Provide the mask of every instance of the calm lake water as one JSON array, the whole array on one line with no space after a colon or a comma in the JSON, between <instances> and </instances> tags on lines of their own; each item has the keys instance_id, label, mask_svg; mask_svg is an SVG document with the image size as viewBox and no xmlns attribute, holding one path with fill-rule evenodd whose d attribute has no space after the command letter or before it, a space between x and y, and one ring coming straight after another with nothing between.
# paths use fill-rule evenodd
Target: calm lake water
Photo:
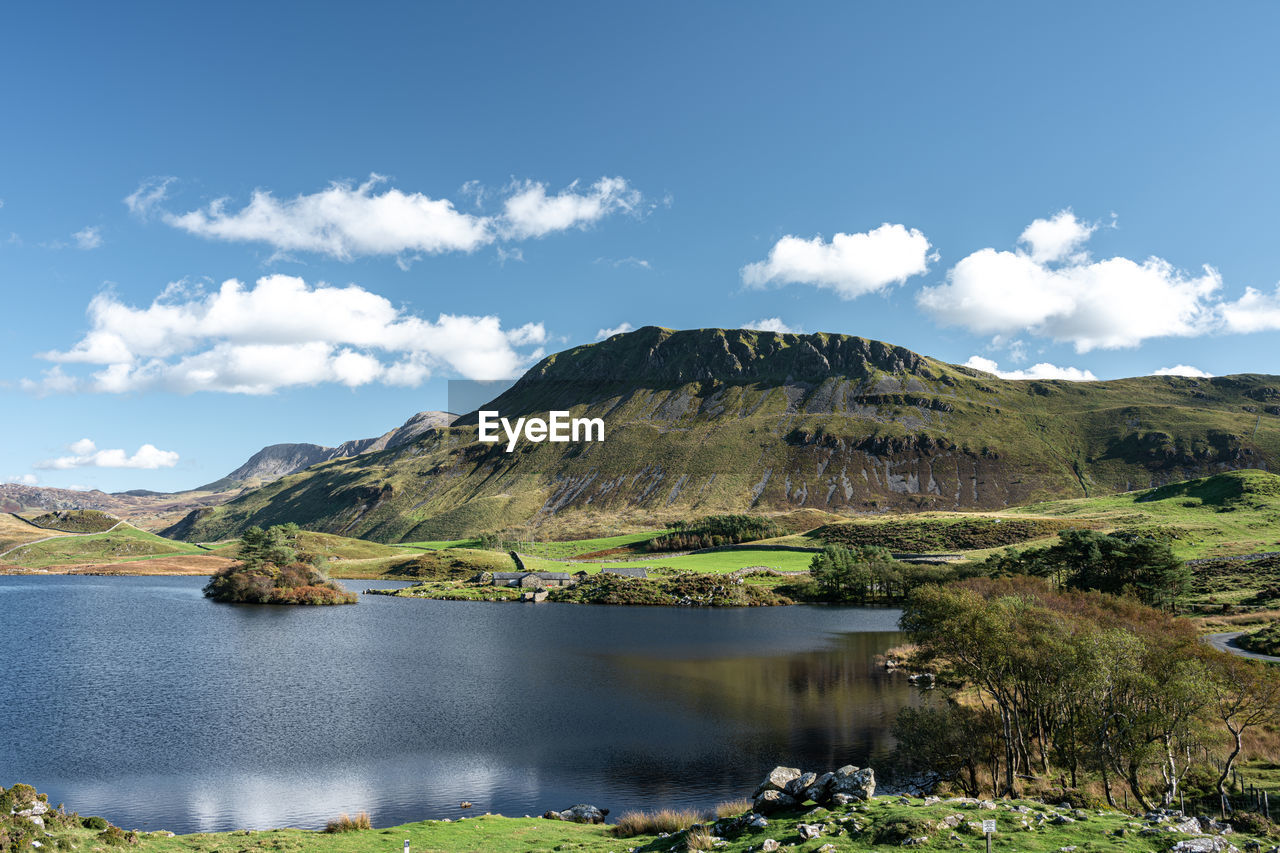
<instances>
[{"instance_id":1,"label":"calm lake water","mask_svg":"<svg viewBox=\"0 0 1280 853\"><path fill-rule=\"evenodd\" d=\"M872 657L898 641L895 610L834 607L719 609L636 608L423 601L364 595L356 607L302 608L218 605L200 596L204 579L185 577L50 577L0 577L0 614L5 650L0 663L0 784L25 781L82 814L99 814L124 827L186 832L285 826L317 827L341 812L369 811L376 826L487 811L520 816L587 801L613 811L669 805L706 805L748 794L767 770L778 764L823 770L846 764L877 766L893 746L887 730L895 712L915 697L903 678L875 669ZM397 585L351 580L352 588Z\"/></svg>"}]
</instances>

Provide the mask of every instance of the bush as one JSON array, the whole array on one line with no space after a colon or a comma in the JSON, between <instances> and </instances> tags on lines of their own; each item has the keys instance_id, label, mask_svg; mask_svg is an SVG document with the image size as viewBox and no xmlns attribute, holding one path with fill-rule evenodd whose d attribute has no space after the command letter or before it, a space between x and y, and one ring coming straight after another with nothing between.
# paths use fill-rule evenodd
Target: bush
<instances>
[{"instance_id":1,"label":"bush","mask_svg":"<svg viewBox=\"0 0 1280 853\"><path fill-rule=\"evenodd\" d=\"M1231 816L1230 822L1233 828L1237 832L1260 837L1269 837L1277 834L1277 826L1259 813L1251 812L1237 812Z\"/></svg>"},{"instance_id":2,"label":"bush","mask_svg":"<svg viewBox=\"0 0 1280 853\"><path fill-rule=\"evenodd\" d=\"M112 846L117 846L134 845L138 843L138 837L136 833L132 831L127 832L119 827L113 825L109 825L106 830L102 831L97 837L100 842Z\"/></svg>"},{"instance_id":3,"label":"bush","mask_svg":"<svg viewBox=\"0 0 1280 853\"><path fill-rule=\"evenodd\" d=\"M84 828L100 831L108 829L110 825L106 819L99 816L82 817L81 824Z\"/></svg>"},{"instance_id":4,"label":"bush","mask_svg":"<svg viewBox=\"0 0 1280 853\"><path fill-rule=\"evenodd\" d=\"M329 833L339 833L373 829L367 812L359 812L354 818L345 813L341 814L338 819L329 821L326 825L324 832Z\"/></svg>"},{"instance_id":5,"label":"bush","mask_svg":"<svg viewBox=\"0 0 1280 853\"><path fill-rule=\"evenodd\" d=\"M1073 788L1062 788L1045 794L1043 798L1046 802L1061 803L1067 803L1074 809L1095 810L1105 808L1106 804L1103 798L1082 790Z\"/></svg>"}]
</instances>

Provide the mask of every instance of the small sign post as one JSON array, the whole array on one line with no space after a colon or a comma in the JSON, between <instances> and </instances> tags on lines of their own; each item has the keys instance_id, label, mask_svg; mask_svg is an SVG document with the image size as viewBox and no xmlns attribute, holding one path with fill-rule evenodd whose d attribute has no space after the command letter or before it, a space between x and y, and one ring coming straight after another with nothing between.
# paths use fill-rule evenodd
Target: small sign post
<instances>
[{"instance_id":1,"label":"small sign post","mask_svg":"<svg viewBox=\"0 0 1280 853\"><path fill-rule=\"evenodd\" d=\"M991 837L996 831L996 827L997 821L994 819L982 820L982 829L985 836L987 853L991 852Z\"/></svg>"},{"instance_id":2,"label":"small sign post","mask_svg":"<svg viewBox=\"0 0 1280 853\"><path fill-rule=\"evenodd\" d=\"M406 839L404 842L404 853L410 853L410 840Z\"/></svg>"}]
</instances>

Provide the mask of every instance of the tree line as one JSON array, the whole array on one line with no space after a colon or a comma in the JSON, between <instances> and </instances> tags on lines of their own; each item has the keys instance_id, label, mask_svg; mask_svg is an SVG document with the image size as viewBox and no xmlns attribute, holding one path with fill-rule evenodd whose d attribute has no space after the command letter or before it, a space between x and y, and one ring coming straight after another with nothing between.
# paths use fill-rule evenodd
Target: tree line
<instances>
[{"instance_id":1,"label":"tree line","mask_svg":"<svg viewBox=\"0 0 1280 853\"><path fill-rule=\"evenodd\" d=\"M765 517L745 514L710 515L693 521L676 521L665 525L668 532L647 542L647 550L661 552L694 550L736 544L781 536L785 531L773 521Z\"/></svg>"},{"instance_id":2,"label":"tree line","mask_svg":"<svg viewBox=\"0 0 1280 853\"><path fill-rule=\"evenodd\" d=\"M911 665L935 669L943 696L923 706L904 710L894 724L900 759L926 783L947 782L976 797L983 790L1014 798L1026 784L1054 782L1077 789L1087 782L1098 782L1110 806L1124 790L1144 808L1177 804L1190 775L1200 780L1198 793L1204 793L1204 779L1220 796L1243 749L1245 731L1277 720L1280 681L1275 672L1255 662L1217 652L1201 642L1189 623L1129 597L1052 587L1046 578L974 578L946 586L923 586L914 591L904 609L901 625L917 648Z\"/></svg>"},{"instance_id":3,"label":"tree line","mask_svg":"<svg viewBox=\"0 0 1280 853\"><path fill-rule=\"evenodd\" d=\"M797 590L801 597L862 604L901 602L920 586L983 577L1035 576L1048 580L1055 588L1100 591L1128 597L1164 610L1175 611L1191 589L1191 570L1173 555L1169 544L1152 539L1074 529L1060 531L1058 542L1050 546L998 553L983 561L926 564L898 561L889 550L881 546L828 544L810 563L811 584L807 590Z\"/></svg>"}]
</instances>

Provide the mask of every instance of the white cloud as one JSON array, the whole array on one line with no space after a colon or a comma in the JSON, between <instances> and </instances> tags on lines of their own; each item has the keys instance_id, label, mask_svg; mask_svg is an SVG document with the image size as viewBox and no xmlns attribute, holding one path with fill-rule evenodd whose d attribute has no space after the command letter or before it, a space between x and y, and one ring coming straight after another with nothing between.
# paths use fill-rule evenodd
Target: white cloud
<instances>
[{"instance_id":1,"label":"white cloud","mask_svg":"<svg viewBox=\"0 0 1280 853\"><path fill-rule=\"evenodd\" d=\"M33 486L38 483L38 478L33 474L28 473L26 474L16 475L10 476L0 480L0 483L4 483L22 485Z\"/></svg>"},{"instance_id":2,"label":"white cloud","mask_svg":"<svg viewBox=\"0 0 1280 853\"><path fill-rule=\"evenodd\" d=\"M1032 252L982 249L962 259L948 272L946 284L921 289L916 302L942 324L963 326L978 334L1028 332L1075 344L1076 352L1137 346L1148 338L1198 335L1210 330L1219 322L1212 298L1223 284L1217 271L1205 265L1200 275L1188 275L1154 256L1140 263L1119 257L1094 262L1083 253L1072 254L1057 264L1037 260L1035 256L1060 258L1080 245L1083 225L1054 226L1061 213L1028 239Z\"/></svg>"},{"instance_id":3,"label":"white cloud","mask_svg":"<svg viewBox=\"0 0 1280 853\"><path fill-rule=\"evenodd\" d=\"M599 329L594 340L599 341L604 340L618 334L622 334L635 330L631 323L625 321L614 328L605 328Z\"/></svg>"},{"instance_id":4,"label":"white cloud","mask_svg":"<svg viewBox=\"0 0 1280 853\"><path fill-rule=\"evenodd\" d=\"M145 219L155 214L172 226L212 240L266 243L275 249L277 259L290 252L313 252L344 260L362 256L393 255L403 269L421 256L449 252L471 252L498 241L537 238L557 231L585 228L616 212L636 212L644 197L621 177L602 178L584 189L576 181L560 192L549 196L546 184L532 181L517 182L508 187L499 215L461 212L452 201L389 187L379 189L388 179L375 174L361 184L338 181L318 192L280 199L267 190L255 190L246 206L234 210L228 199L218 199L203 208L179 214L162 210L172 178L150 178L124 200L131 212ZM470 181L460 191L480 204L488 196L484 187ZM519 249L504 249L500 260L520 260Z\"/></svg>"},{"instance_id":5,"label":"white cloud","mask_svg":"<svg viewBox=\"0 0 1280 853\"><path fill-rule=\"evenodd\" d=\"M772 247L767 260L746 265L741 270L742 281L749 287L763 287L769 284L802 283L834 290L841 298L847 299L882 290L928 270L930 243L920 231L897 224L886 223L866 233L836 233L829 243L818 237L808 240L790 235L784 236Z\"/></svg>"},{"instance_id":6,"label":"white cloud","mask_svg":"<svg viewBox=\"0 0 1280 853\"><path fill-rule=\"evenodd\" d=\"M508 378L541 353L520 353L516 349L546 342L546 330L539 322L504 331L497 316L440 315L432 322L393 306L388 299L357 286L309 285L298 277L272 275L259 279L252 288L232 279L210 294L179 285L169 287L147 307L128 306L110 291L95 296L88 307L90 329L70 350L41 353L41 357L63 364L90 364L100 368L88 376L72 376L56 365L39 380L23 380L24 389L44 393L75 390L121 393L157 389L188 393L200 390L263 395L291 386L339 383L353 388L375 382L396 385L417 385L441 367L472 379Z\"/></svg>"},{"instance_id":7,"label":"white cloud","mask_svg":"<svg viewBox=\"0 0 1280 853\"><path fill-rule=\"evenodd\" d=\"M1219 309L1223 326L1226 331L1244 333L1275 330L1280 329L1280 285L1269 295L1249 286L1240 298L1232 302L1223 303Z\"/></svg>"},{"instance_id":8,"label":"white cloud","mask_svg":"<svg viewBox=\"0 0 1280 853\"><path fill-rule=\"evenodd\" d=\"M76 243L76 247L81 250L90 250L98 248L104 243L101 234L101 230L99 226L90 226L76 232L72 236Z\"/></svg>"},{"instance_id":9,"label":"white cloud","mask_svg":"<svg viewBox=\"0 0 1280 853\"><path fill-rule=\"evenodd\" d=\"M513 186L514 192L505 200L501 228L506 236L516 239L541 237L553 232L586 227L615 212L635 212L643 197L621 177L600 178L584 192L580 192L576 181L563 191L548 197L546 184L528 181Z\"/></svg>"},{"instance_id":10,"label":"white cloud","mask_svg":"<svg viewBox=\"0 0 1280 853\"><path fill-rule=\"evenodd\" d=\"M1086 242L1096 229L1096 224L1080 222L1070 209L1059 212L1050 219L1036 219L1024 230L1019 239L1029 247L1031 258L1038 263L1047 263L1062 260L1076 251Z\"/></svg>"},{"instance_id":11,"label":"white cloud","mask_svg":"<svg viewBox=\"0 0 1280 853\"><path fill-rule=\"evenodd\" d=\"M1212 378L1214 374L1209 373L1193 366L1183 364L1180 364L1170 367L1161 368L1152 372L1150 375L1157 376L1177 376L1197 378Z\"/></svg>"},{"instance_id":12,"label":"white cloud","mask_svg":"<svg viewBox=\"0 0 1280 853\"><path fill-rule=\"evenodd\" d=\"M361 255L394 255L409 252L437 253L451 251L470 252L492 241L488 220L456 210L452 202L391 188L377 194L374 189L386 180L376 174L359 186L337 181L321 192L280 200L267 191L255 190L247 207L230 212L226 198L215 201L206 208L178 215L166 214L163 219L169 224L200 236L230 241L266 242L281 251L312 251L345 260Z\"/></svg>"},{"instance_id":13,"label":"white cloud","mask_svg":"<svg viewBox=\"0 0 1280 853\"><path fill-rule=\"evenodd\" d=\"M994 360L974 355L965 362L964 366L987 372L1007 380L1033 380L1056 379L1072 381L1098 381L1096 376L1090 371L1072 367L1061 367L1045 362L1039 363L1023 370L1001 371Z\"/></svg>"},{"instance_id":14,"label":"white cloud","mask_svg":"<svg viewBox=\"0 0 1280 853\"><path fill-rule=\"evenodd\" d=\"M39 463L34 467L44 469L65 470L88 467L146 469L174 467L180 458L177 452L160 450L150 444L143 444L131 457L122 449L98 449L93 441L86 438L78 441L69 446L72 455L59 457Z\"/></svg>"},{"instance_id":15,"label":"white cloud","mask_svg":"<svg viewBox=\"0 0 1280 853\"><path fill-rule=\"evenodd\" d=\"M76 377L66 374L58 364L54 366L42 372L40 379L34 380L25 378L19 381L19 385L23 390L43 396L52 393L68 393L78 389L79 381Z\"/></svg>"},{"instance_id":16,"label":"white cloud","mask_svg":"<svg viewBox=\"0 0 1280 853\"><path fill-rule=\"evenodd\" d=\"M796 334L801 333L801 329L792 327L783 322L779 317L768 317L742 324L742 328L746 329L787 334Z\"/></svg>"},{"instance_id":17,"label":"white cloud","mask_svg":"<svg viewBox=\"0 0 1280 853\"><path fill-rule=\"evenodd\" d=\"M177 180L172 177L152 177L142 182L135 191L123 199L125 204L131 213L144 220L148 219L167 198L169 186Z\"/></svg>"},{"instance_id":18,"label":"white cloud","mask_svg":"<svg viewBox=\"0 0 1280 853\"><path fill-rule=\"evenodd\" d=\"M650 261L632 256L627 257L618 259L612 259L601 257L595 260L595 264L608 264L616 268L624 267L625 266L648 270L653 269Z\"/></svg>"}]
</instances>

